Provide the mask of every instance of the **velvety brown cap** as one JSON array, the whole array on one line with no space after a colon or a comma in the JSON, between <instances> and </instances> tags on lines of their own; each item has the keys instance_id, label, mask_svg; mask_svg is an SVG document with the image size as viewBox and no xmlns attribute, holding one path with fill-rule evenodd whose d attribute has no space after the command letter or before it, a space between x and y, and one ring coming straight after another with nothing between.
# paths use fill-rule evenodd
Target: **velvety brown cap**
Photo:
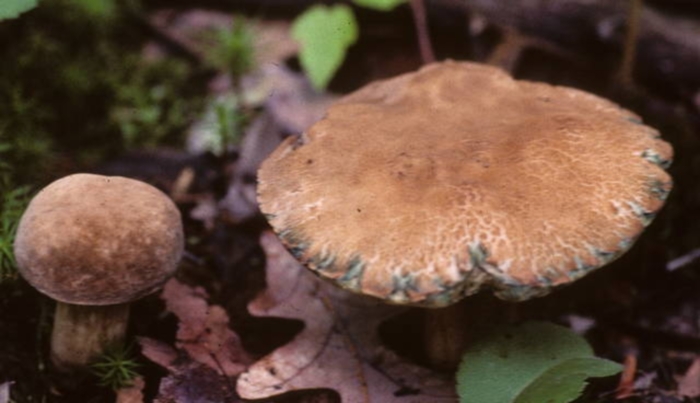
<instances>
[{"instance_id":1,"label":"velvety brown cap","mask_svg":"<svg viewBox=\"0 0 700 403\"><path fill-rule=\"evenodd\" d=\"M128 302L155 291L174 273L184 248L183 229L179 210L167 196L152 186L136 180L120 177L110 177L88 174L75 174L55 181L41 191L32 199L19 224L14 249L20 274L38 290L56 300L71 304L88 305L108 305Z\"/></svg>"},{"instance_id":2,"label":"velvety brown cap","mask_svg":"<svg viewBox=\"0 0 700 403\"><path fill-rule=\"evenodd\" d=\"M673 184L665 169L673 156L671 146L660 139L657 131L643 124L638 116L606 100L575 89L514 80L500 69L483 65L448 61L427 66L419 71L369 85L341 100L330 109L326 117L300 136L289 138L272 154L259 171L259 203L274 229L294 255L319 275L351 290L400 303L430 306L444 306L487 286L503 299L520 300L545 293L555 286L573 281L593 269L606 264L628 249L662 205Z\"/></svg>"}]
</instances>

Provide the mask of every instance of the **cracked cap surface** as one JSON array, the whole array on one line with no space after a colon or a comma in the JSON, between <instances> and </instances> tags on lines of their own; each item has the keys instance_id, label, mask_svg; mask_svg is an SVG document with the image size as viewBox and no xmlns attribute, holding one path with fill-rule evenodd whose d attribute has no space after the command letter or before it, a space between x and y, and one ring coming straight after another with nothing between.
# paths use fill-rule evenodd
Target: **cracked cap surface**
<instances>
[{"instance_id":1,"label":"cracked cap surface","mask_svg":"<svg viewBox=\"0 0 700 403\"><path fill-rule=\"evenodd\" d=\"M175 272L184 248L183 230L179 210L167 196L153 186L133 179L86 174L76 174L59 179L47 186L33 198L19 223L14 248L20 274L39 291L58 301L80 305L109 305L129 302L155 291Z\"/></svg>"},{"instance_id":2,"label":"cracked cap surface","mask_svg":"<svg viewBox=\"0 0 700 403\"><path fill-rule=\"evenodd\" d=\"M288 138L264 163L259 172L258 198L263 212L288 249L313 272L347 289L397 303L430 306L446 306L487 286L503 299L520 300L544 294L556 286L574 281L593 269L605 265L628 249L662 206L673 184L665 170L672 159L672 149L653 128L643 125L638 116L606 100L575 89L515 80L499 69L471 63L449 61L430 65L416 72L373 83L349 95L332 106L325 117L302 135Z\"/></svg>"}]
</instances>

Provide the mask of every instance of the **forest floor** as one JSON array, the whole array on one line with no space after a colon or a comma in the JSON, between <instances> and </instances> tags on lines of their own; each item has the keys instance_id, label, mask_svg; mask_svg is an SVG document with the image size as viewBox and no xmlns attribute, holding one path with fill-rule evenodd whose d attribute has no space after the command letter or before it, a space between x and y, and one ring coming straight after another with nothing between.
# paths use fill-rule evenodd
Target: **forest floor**
<instances>
[{"instance_id":1,"label":"forest floor","mask_svg":"<svg viewBox=\"0 0 700 403\"><path fill-rule=\"evenodd\" d=\"M296 270L273 236L255 201L255 174L261 161L287 135L299 133L321 117L333 100L372 81L415 70L421 65L410 8L406 4L389 13L356 8L361 35L325 92L314 91L303 76L296 55L299 48L289 33L292 18L312 2L298 1L209 1L197 6L181 1L176 6L154 1L138 8L123 8L120 2L101 1L108 9L76 7L79 2L67 0L40 7L15 21L0 23L0 93L16 95L0 99L0 141L13 147L1 160L11 166L5 174L14 187L28 186L35 191L56 178L80 171L125 176L149 182L171 196L182 212L187 240L185 256L177 274L164 290L134 303L129 331L130 360L138 364L136 382L118 392L119 402L243 402L236 388L237 377L262 359L273 369L307 347L315 355L308 365L368 365L374 369L349 379L337 379L331 370L298 380L290 394L285 384L253 392L271 402L339 402L342 395L351 402L356 393L389 393L393 398L367 401L454 401L454 373L428 370L423 349L425 312L418 308L357 312L355 306ZM622 40L559 43L556 32L522 34L518 22L444 1L429 4L431 36L438 59L472 60L500 65L519 78L579 88L609 98L642 116L646 123L658 129L677 151L670 171L676 185L663 210L626 256L551 295L515 305L482 294L471 298L476 306L488 304L490 315L515 321L544 320L568 326L586 337L598 356L623 363L629 375L592 381L578 402L700 403L700 291L700 172L700 86L679 72L658 75L652 67L636 69L631 85L618 79ZM114 402L116 393L93 374L67 382L52 371L48 351L54 303L14 275L0 273L0 402ZM367 363L356 350L331 351L332 343L372 332L379 334L370 346L382 352L385 363ZM690 22L700 21L700 13L690 5L675 1L676 8L662 11L674 15L688 11ZM279 273L292 273L288 281L309 292L306 296L284 287ZM291 312L283 306L291 301L309 308L307 312ZM244 72L231 71L231 60L246 59ZM655 52L641 45L639 59L654 63L644 52ZM683 39L700 43L700 30L696 36ZM618 391L621 384L630 392L625 397ZM309 333L318 328L328 339Z\"/></svg>"}]
</instances>

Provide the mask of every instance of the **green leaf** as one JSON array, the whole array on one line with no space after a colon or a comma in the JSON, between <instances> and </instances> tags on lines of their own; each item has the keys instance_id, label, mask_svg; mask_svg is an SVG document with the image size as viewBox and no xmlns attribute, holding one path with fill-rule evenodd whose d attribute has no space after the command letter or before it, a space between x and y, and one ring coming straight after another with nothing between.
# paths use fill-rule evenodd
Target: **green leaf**
<instances>
[{"instance_id":1,"label":"green leaf","mask_svg":"<svg viewBox=\"0 0 700 403\"><path fill-rule=\"evenodd\" d=\"M294 39L300 42L301 48L299 56L301 65L305 71L314 87L318 90L324 89L344 60L347 48L357 40L358 34L357 22L351 9L346 5L325 6L317 5L308 9L295 19L292 28L292 35Z\"/></svg>"},{"instance_id":2,"label":"green leaf","mask_svg":"<svg viewBox=\"0 0 700 403\"><path fill-rule=\"evenodd\" d=\"M0 0L0 20L7 19L17 18L20 14L30 10L37 6L39 0Z\"/></svg>"},{"instance_id":3,"label":"green leaf","mask_svg":"<svg viewBox=\"0 0 700 403\"><path fill-rule=\"evenodd\" d=\"M520 326L498 327L482 335L465 353L457 375L458 385L457 389L461 403L566 403L575 399L581 394L587 378L613 375L621 370L621 366L613 362L595 357L591 348L582 337L563 327L547 323L531 322Z\"/></svg>"},{"instance_id":4,"label":"green leaf","mask_svg":"<svg viewBox=\"0 0 700 403\"><path fill-rule=\"evenodd\" d=\"M368 8L370 8L381 11L389 11L402 4L407 2L407 0L353 0L355 4Z\"/></svg>"},{"instance_id":5,"label":"green leaf","mask_svg":"<svg viewBox=\"0 0 700 403\"><path fill-rule=\"evenodd\" d=\"M85 12L89 16L97 18L108 18L115 14L117 10L115 0L69 0L69 3Z\"/></svg>"},{"instance_id":6,"label":"green leaf","mask_svg":"<svg viewBox=\"0 0 700 403\"><path fill-rule=\"evenodd\" d=\"M593 377L603 377L613 375L620 372L621 368L619 364L611 361L594 357L588 358L573 358L551 368L543 374L523 391L517 399L517 403L533 403L568 402L579 396L584 388L586 379Z\"/></svg>"}]
</instances>

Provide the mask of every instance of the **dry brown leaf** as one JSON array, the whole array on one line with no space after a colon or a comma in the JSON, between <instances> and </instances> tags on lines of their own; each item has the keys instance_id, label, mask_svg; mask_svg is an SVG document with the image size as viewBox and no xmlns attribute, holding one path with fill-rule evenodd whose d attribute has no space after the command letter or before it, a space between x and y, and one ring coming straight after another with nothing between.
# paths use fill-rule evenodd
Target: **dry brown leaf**
<instances>
[{"instance_id":1,"label":"dry brown leaf","mask_svg":"<svg viewBox=\"0 0 700 403\"><path fill-rule=\"evenodd\" d=\"M259 213L256 197L256 185L246 178L255 176L261 164L283 139L286 133L300 134L323 116L335 97L325 94L320 94L313 89L305 77L282 66L269 65L260 69L257 75L265 100L265 111L258 116L247 129L241 144L240 157L237 161L227 194L220 204L229 214L229 218L237 222L243 221ZM197 138L193 131L192 138Z\"/></svg>"},{"instance_id":2,"label":"dry brown leaf","mask_svg":"<svg viewBox=\"0 0 700 403\"><path fill-rule=\"evenodd\" d=\"M686 372L681 378L678 383L678 395L684 396L692 398L700 397L700 356L693 361L693 362Z\"/></svg>"},{"instance_id":3,"label":"dry brown leaf","mask_svg":"<svg viewBox=\"0 0 700 403\"><path fill-rule=\"evenodd\" d=\"M262 234L261 243L267 257L267 290L248 305L253 315L301 319L305 324L304 330L291 342L258 361L238 378L237 391L245 399L260 399L300 389L334 388L346 403L456 402L453 380L421 367L407 362L381 344L377 330L380 323L403 309L340 290L314 277L291 256L271 232Z\"/></svg>"},{"instance_id":4,"label":"dry brown leaf","mask_svg":"<svg viewBox=\"0 0 700 403\"><path fill-rule=\"evenodd\" d=\"M143 355L168 370L170 374L161 380L158 395L154 402L161 403L209 403L240 402L235 392L233 377L237 376L252 360L244 350L237 335L228 327L229 319L224 309L215 305L208 305L206 292L201 288L188 286L173 279L166 284L161 295L165 302L167 310L178 316L179 322L175 345L176 349L163 342L143 337L139 339Z\"/></svg>"},{"instance_id":5,"label":"dry brown leaf","mask_svg":"<svg viewBox=\"0 0 700 403\"><path fill-rule=\"evenodd\" d=\"M222 376L207 366L193 362L190 362L187 366L177 373L169 375L161 380L158 396L155 398L154 403L235 403L241 401L236 395L234 385L231 379Z\"/></svg>"},{"instance_id":6,"label":"dry brown leaf","mask_svg":"<svg viewBox=\"0 0 700 403\"><path fill-rule=\"evenodd\" d=\"M138 376L133 382L131 386L125 387L117 390L116 395L116 403L143 403L144 401L143 390L145 386L144 378Z\"/></svg>"},{"instance_id":7,"label":"dry brown leaf","mask_svg":"<svg viewBox=\"0 0 700 403\"><path fill-rule=\"evenodd\" d=\"M143 355L152 361L168 370L170 374L161 380L158 395L155 399L155 403L207 403L216 402L220 403L239 402L231 379L221 374L205 365L192 360L184 351L180 353L165 343L141 336L138 340L141 346Z\"/></svg>"},{"instance_id":8,"label":"dry brown leaf","mask_svg":"<svg viewBox=\"0 0 700 403\"><path fill-rule=\"evenodd\" d=\"M141 351L144 356L153 362L165 368L170 372L174 373L180 371L179 364L177 363L178 357L178 352L167 344L147 337L139 337L137 339L141 347Z\"/></svg>"},{"instance_id":9,"label":"dry brown leaf","mask_svg":"<svg viewBox=\"0 0 700 403\"><path fill-rule=\"evenodd\" d=\"M241 373L252 360L242 347L239 337L230 329L228 315L222 307L215 305L208 305L206 292L200 287L191 287L181 283L175 279L171 279L166 284L161 295L166 304L166 309L176 315L179 320L178 330L176 336L176 347L187 352L192 359L208 366L223 375L235 376Z\"/></svg>"}]
</instances>

